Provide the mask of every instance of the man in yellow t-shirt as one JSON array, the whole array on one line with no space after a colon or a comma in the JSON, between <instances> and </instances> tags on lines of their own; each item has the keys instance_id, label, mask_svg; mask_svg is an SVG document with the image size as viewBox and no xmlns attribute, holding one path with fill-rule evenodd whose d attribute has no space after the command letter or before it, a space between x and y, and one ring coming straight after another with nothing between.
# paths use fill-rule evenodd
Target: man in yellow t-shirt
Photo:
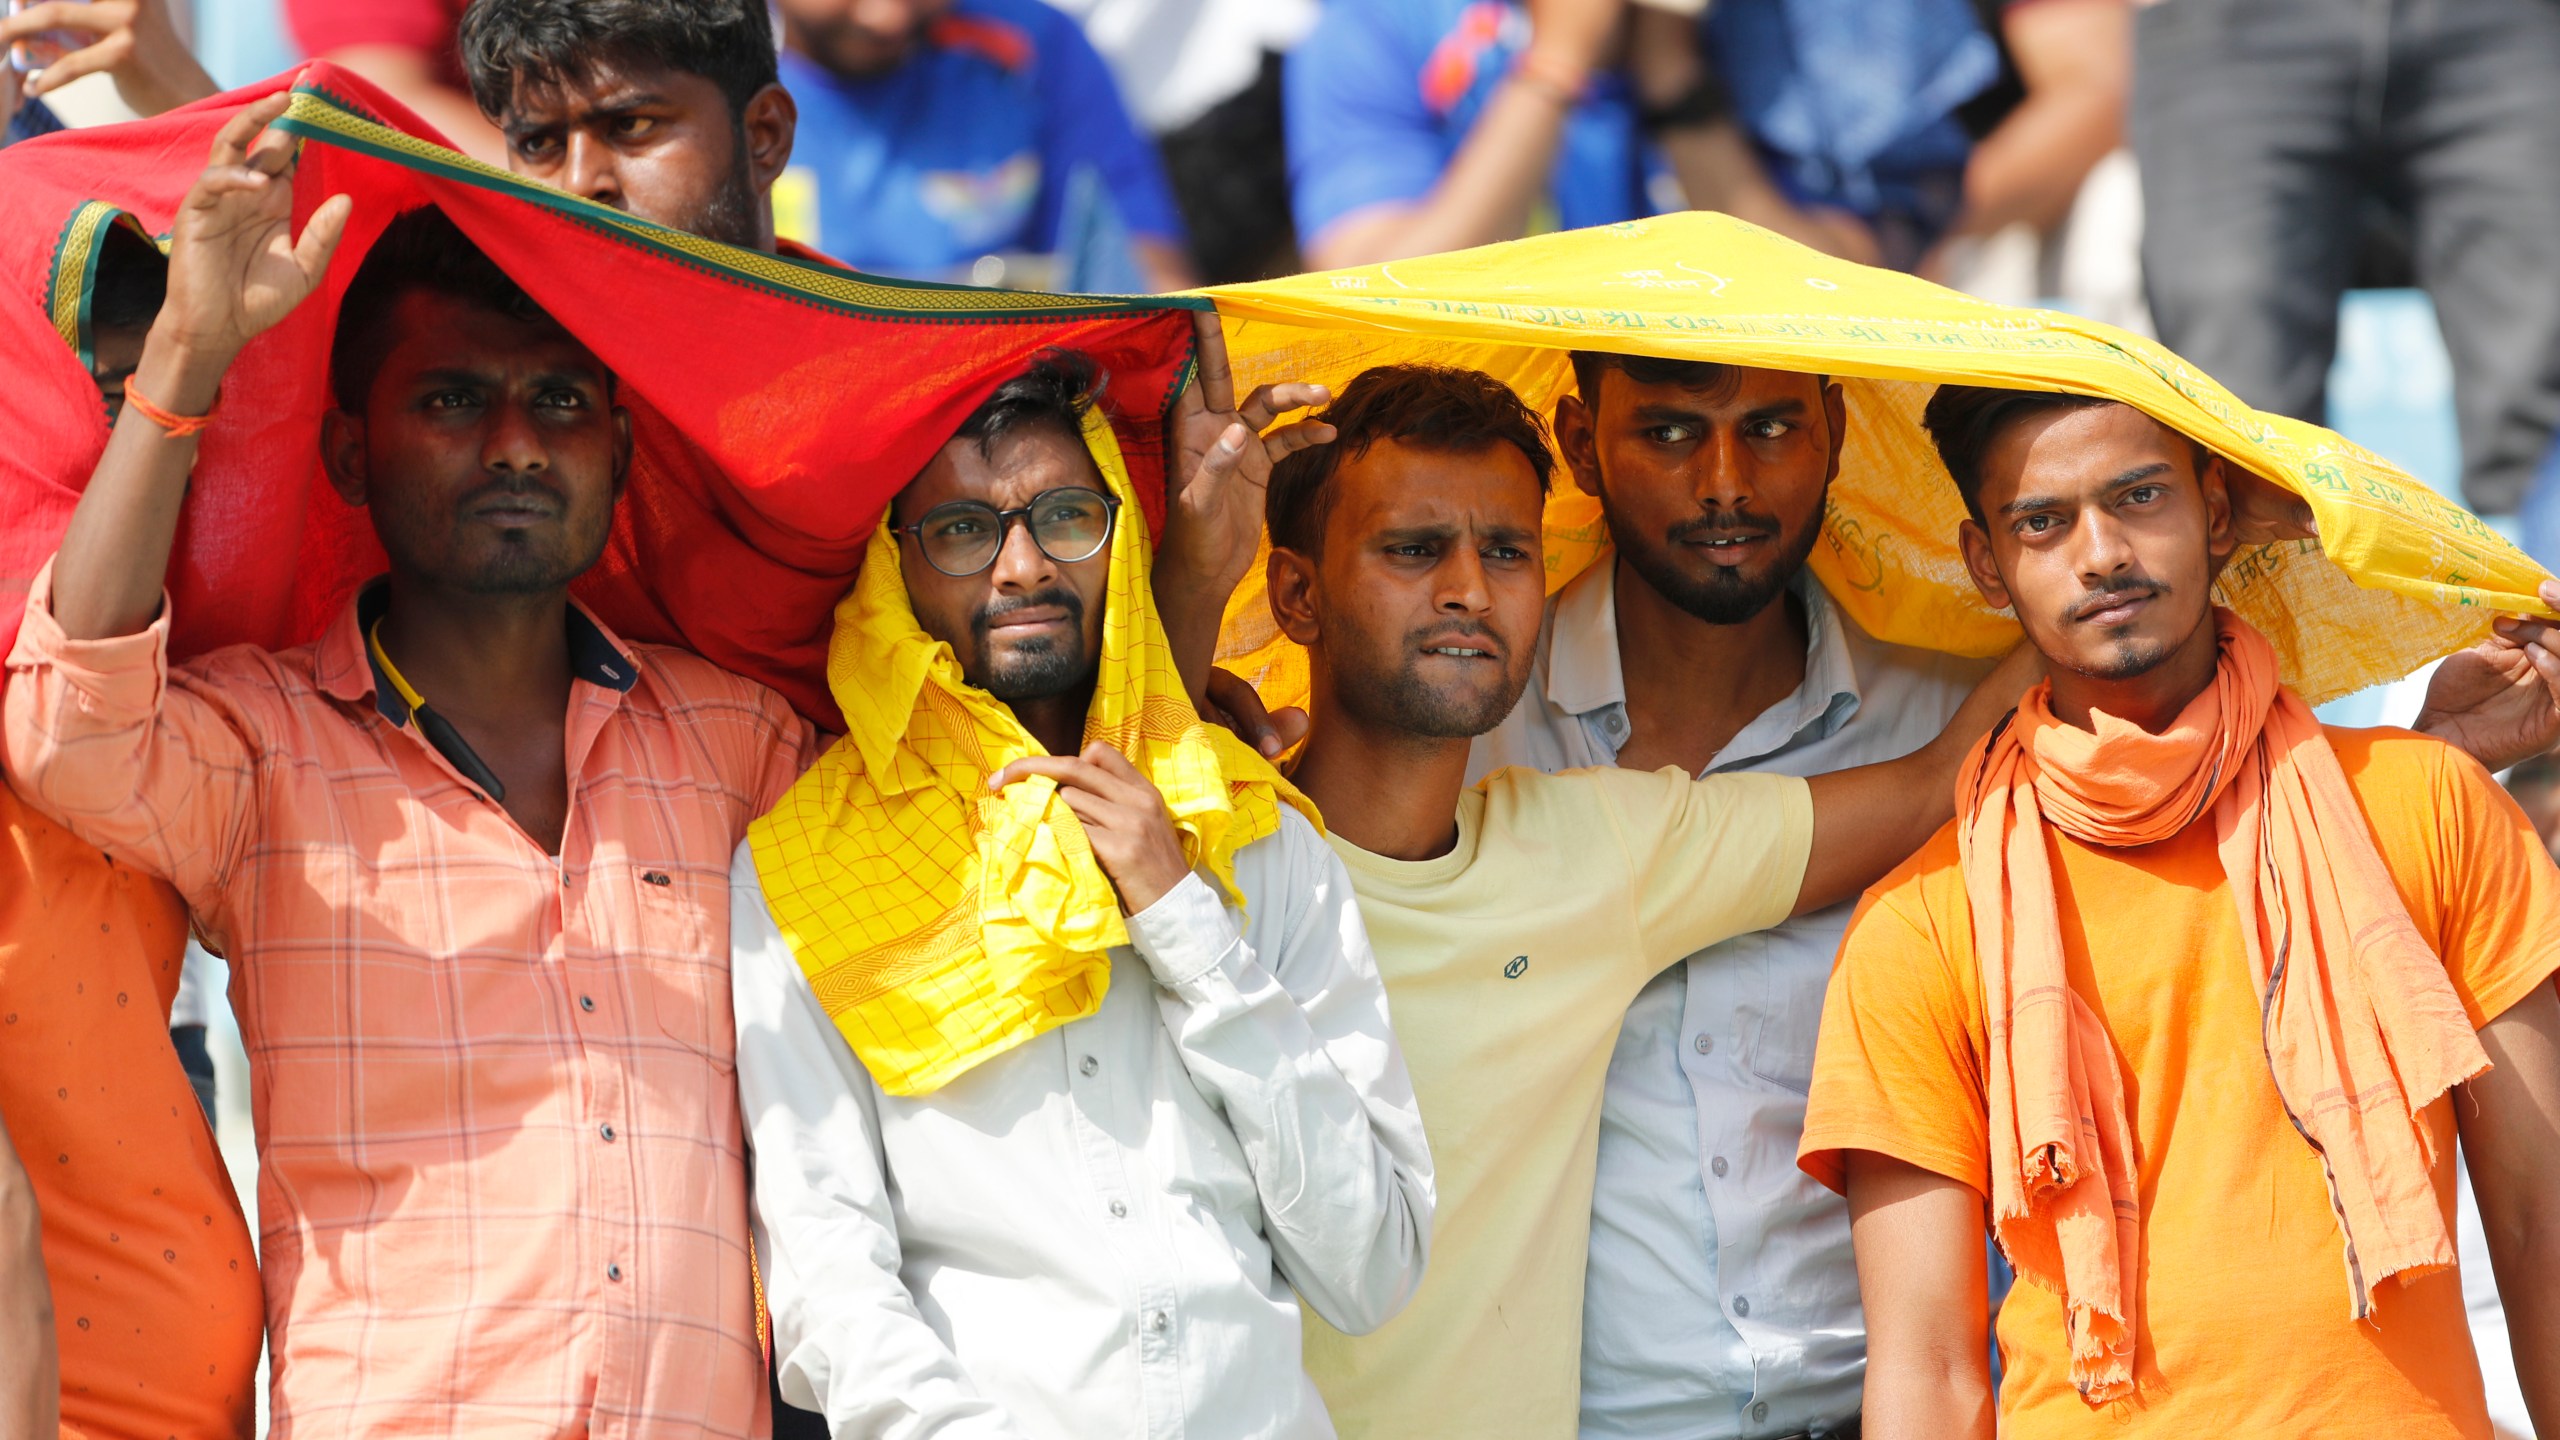
<instances>
[{"instance_id":1,"label":"man in yellow t-shirt","mask_svg":"<svg viewBox=\"0 0 2560 1440\"><path fill-rule=\"evenodd\" d=\"M2233 545L2220 461L2134 409L2087 397L1946 387L1926 417L1973 516L1961 533L1968 566L1987 600L2014 609L2051 673L1965 771L1958 819L1868 896L1844 943L1826 1003L1800 1163L1848 1197L1870 1339L1863 1433L1878 1440L1990 1440L1996 1427L1983 1328L1985 1206L2022 1279L1999 1312L1998 1434L2013 1438L2268 1435L2417 1440L2491 1435L2452 1247L2457 1130L2475 1182L2531 1413L2544 1434L2560 1433L2560 946L2560 878L2513 802L2461 751L2408 732L2323 729L2276 680L2264 640L2210 602L2211 576Z\"/></svg>"},{"instance_id":2,"label":"man in yellow t-shirt","mask_svg":"<svg viewBox=\"0 0 2560 1440\"><path fill-rule=\"evenodd\" d=\"M1836 901L1886 871L1945 817L1956 758L2023 683L2018 667L2004 667L1934 744L1903 761L1814 778L1597 769L1546 775L1515 768L1464 787L1470 740L1500 722L1524 688L1544 602L1540 520L1551 461L1540 421L1503 384L1476 371L1397 365L1363 373L1321 417L1340 438L1275 465L1267 500L1270 605L1281 628L1310 652L1313 730L1293 777L1322 810L1372 938L1439 1175L1432 1262L1405 1313L1359 1339L1309 1320L1306 1360L1343 1437L1563 1440L1576 1430L1581 1313L1599 1104L1611 1046L1627 1006L1649 978L1699 948Z\"/></svg>"}]
</instances>

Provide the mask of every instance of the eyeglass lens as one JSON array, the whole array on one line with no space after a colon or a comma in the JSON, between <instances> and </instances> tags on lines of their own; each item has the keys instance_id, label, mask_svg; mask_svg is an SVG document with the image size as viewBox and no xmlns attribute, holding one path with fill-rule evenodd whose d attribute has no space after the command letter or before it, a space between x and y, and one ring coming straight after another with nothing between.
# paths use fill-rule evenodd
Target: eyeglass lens
<instances>
[{"instance_id":1,"label":"eyeglass lens","mask_svg":"<svg viewBox=\"0 0 2560 1440\"><path fill-rule=\"evenodd\" d=\"M1104 494L1077 486L1043 492L1020 510L1007 512L978 501L957 501L934 508L913 527L926 560L941 571L956 576L976 574L991 566L1001 550L1009 519L1020 515L1029 526L1035 545L1055 563L1074 563L1091 558L1108 542L1112 510Z\"/></svg>"}]
</instances>

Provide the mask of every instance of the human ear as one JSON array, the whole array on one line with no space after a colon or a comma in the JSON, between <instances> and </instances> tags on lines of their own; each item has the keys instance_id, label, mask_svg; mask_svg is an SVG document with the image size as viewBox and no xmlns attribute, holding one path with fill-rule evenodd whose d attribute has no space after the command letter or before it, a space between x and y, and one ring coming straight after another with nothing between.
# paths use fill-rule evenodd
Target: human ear
<instances>
[{"instance_id":1,"label":"human ear","mask_svg":"<svg viewBox=\"0 0 2560 1440\"><path fill-rule=\"evenodd\" d=\"M1967 572L1984 601L1996 609L2011 609L2012 601L1996 563L1987 531L1979 522L1969 518L1959 525L1958 540Z\"/></svg>"},{"instance_id":2,"label":"human ear","mask_svg":"<svg viewBox=\"0 0 2560 1440\"><path fill-rule=\"evenodd\" d=\"M765 195L788 165L794 147L797 118L796 104L783 86L775 82L762 87L748 102L739 116L746 141L752 187L759 196Z\"/></svg>"},{"instance_id":3,"label":"human ear","mask_svg":"<svg viewBox=\"0 0 2560 1440\"><path fill-rule=\"evenodd\" d=\"M1553 431L1558 447L1579 488L1592 498L1603 498L1600 467L1598 463L1594 416L1581 397L1569 395L1558 398L1553 421Z\"/></svg>"},{"instance_id":4,"label":"human ear","mask_svg":"<svg viewBox=\"0 0 2560 1440\"><path fill-rule=\"evenodd\" d=\"M631 416L627 409L616 405L612 411L615 429L612 480L612 494L618 502L627 483L630 464L634 451Z\"/></svg>"},{"instance_id":5,"label":"human ear","mask_svg":"<svg viewBox=\"0 0 2560 1440\"><path fill-rule=\"evenodd\" d=\"M1315 592L1318 583L1312 558L1294 550L1273 547L1266 566L1266 598L1276 625L1288 638L1304 647L1314 648L1320 639Z\"/></svg>"},{"instance_id":6,"label":"human ear","mask_svg":"<svg viewBox=\"0 0 2560 1440\"><path fill-rule=\"evenodd\" d=\"M1826 486L1837 478L1845 445L1848 423L1846 418L1845 393L1837 382L1827 381L1822 385L1822 401L1828 429L1828 448Z\"/></svg>"},{"instance_id":7,"label":"human ear","mask_svg":"<svg viewBox=\"0 0 2560 1440\"><path fill-rule=\"evenodd\" d=\"M2207 549L2216 569L2234 553L2238 544L2224 463L2219 454L2209 455L2197 473L2198 484L2205 504L2207 520Z\"/></svg>"},{"instance_id":8,"label":"human ear","mask_svg":"<svg viewBox=\"0 0 2560 1440\"><path fill-rule=\"evenodd\" d=\"M364 508L368 502L369 475L365 446L366 424L360 416L334 408L323 414L321 452L323 466L333 490L351 507Z\"/></svg>"}]
</instances>

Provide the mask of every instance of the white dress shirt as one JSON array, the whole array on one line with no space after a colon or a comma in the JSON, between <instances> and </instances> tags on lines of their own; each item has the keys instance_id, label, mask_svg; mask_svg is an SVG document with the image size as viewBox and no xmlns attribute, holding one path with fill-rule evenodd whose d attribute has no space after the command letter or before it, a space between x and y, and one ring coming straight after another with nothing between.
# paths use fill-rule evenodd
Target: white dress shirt
<instances>
[{"instance_id":1,"label":"white dress shirt","mask_svg":"<svg viewBox=\"0 0 2560 1440\"><path fill-rule=\"evenodd\" d=\"M1865 1345L1845 1203L1795 1167L1825 987L1854 903L1846 903L1704 950L1652 980L1631 1007L1612 1056L1603 1103L1585 1305L1581 1435L1598 1440L1719 1440L1816 1432L1859 1413ZM1882 644L1842 617L1810 575L1793 586L1810 632L1804 685L1747 724L1701 772L1754 771L1809 776L1902 757L1935 738L1991 664ZM1501 727L1474 743L1469 779L1512 763L1547 770L1613 764L1629 733L1615 610L1614 565L1605 557L1550 600L1527 693Z\"/></svg>"},{"instance_id":2,"label":"white dress shirt","mask_svg":"<svg viewBox=\"0 0 2560 1440\"><path fill-rule=\"evenodd\" d=\"M747 845L733 863L733 970L740 1096L752 1148L754 1221L782 1395L846 1437L1074 1437L1328 1437L1335 1433L1302 1364L1297 1294L1336 1327L1365 1332L1394 1315L1422 1275L1433 1198L1430 1156L1380 979L1343 866L1311 824L1284 809L1280 830L1238 851L1239 914L1197 873L1128 922L1134 946L1117 948L1102 1009L994 1057L927 1095L882 1093L824 1012L770 916Z\"/></svg>"}]
</instances>

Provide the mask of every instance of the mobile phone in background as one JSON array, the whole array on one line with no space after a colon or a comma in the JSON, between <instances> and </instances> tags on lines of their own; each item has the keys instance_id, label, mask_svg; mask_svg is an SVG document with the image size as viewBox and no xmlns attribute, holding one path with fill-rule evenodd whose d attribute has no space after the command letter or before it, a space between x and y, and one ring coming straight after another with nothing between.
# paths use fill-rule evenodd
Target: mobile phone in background
<instances>
[{"instance_id":1,"label":"mobile phone in background","mask_svg":"<svg viewBox=\"0 0 2560 1440\"><path fill-rule=\"evenodd\" d=\"M75 31L43 31L12 44L9 50L9 68L21 75L45 69L66 55L85 46L90 38ZM32 7L36 0L8 0L9 13L15 14ZM88 3L88 0L74 0L74 3Z\"/></svg>"}]
</instances>

